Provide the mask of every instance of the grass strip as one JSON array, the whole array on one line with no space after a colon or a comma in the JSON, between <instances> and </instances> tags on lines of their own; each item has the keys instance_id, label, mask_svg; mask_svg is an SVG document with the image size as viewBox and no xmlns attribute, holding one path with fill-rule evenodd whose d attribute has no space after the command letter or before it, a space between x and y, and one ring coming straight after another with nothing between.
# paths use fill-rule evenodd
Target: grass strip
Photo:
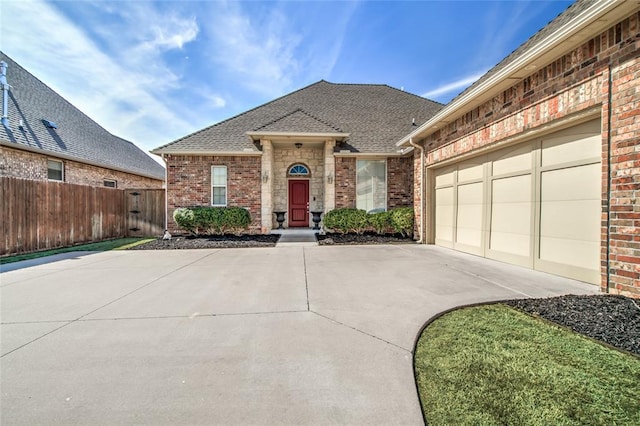
<instances>
[{"instance_id":1,"label":"grass strip","mask_svg":"<svg viewBox=\"0 0 640 426\"><path fill-rule=\"evenodd\" d=\"M494 304L457 310L439 317L424 330L418 341L415 356L415 371L423 412L428 423L438 425L496 425L500 424L535 425L561 424L566 425L601 424L640 425L640 359L604 346L580 335L537 319L502 304Z\"/></svg>"},{"instance_id":2,"label":"grass strip","mask_svg":"<svg viewBox=\"0 0 640 426\"><path fill-rule=\"evenodd\" d=\"M0 264L6 264L25 260L29 260L62 253L81 251L100 251L123 250L155 239L153 238L128 237L79 245L29 253L10 256L0 258Z\"/></svg>"}]
</instances>

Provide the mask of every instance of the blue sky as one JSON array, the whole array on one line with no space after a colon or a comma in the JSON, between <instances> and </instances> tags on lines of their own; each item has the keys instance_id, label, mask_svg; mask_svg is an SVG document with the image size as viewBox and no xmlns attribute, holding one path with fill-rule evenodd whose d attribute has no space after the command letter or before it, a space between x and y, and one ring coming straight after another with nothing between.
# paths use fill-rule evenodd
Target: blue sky
<instances>
[{"instance_id":1,"label":"blue sky","mask_svg":"<svg viewBox=\"0 0 640 426\"><path fill-rule=\"evenodd\" d=\"M88 1L2 0L0 7L0 49L112 133L132 141L147 151L322 79L337 83L382 83L445 103L454 97L569 6L573 1L235 1Z\"/></svg>"}]
</instances>

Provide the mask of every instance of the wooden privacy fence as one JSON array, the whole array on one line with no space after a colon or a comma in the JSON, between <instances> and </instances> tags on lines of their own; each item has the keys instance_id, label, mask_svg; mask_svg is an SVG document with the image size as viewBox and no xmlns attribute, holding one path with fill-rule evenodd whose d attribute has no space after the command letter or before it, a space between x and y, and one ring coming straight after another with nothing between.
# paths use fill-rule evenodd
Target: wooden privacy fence
<instances>
[{"instance_id":1,"label":"wooden privacy fence","mask_svg":"<svg viewBox=\"0 0 640 426\"><path fill-rule=\"evenodd\" d=\"M36 181L5 177L0 177L1 223L2 240L0 255L7 255L54 248L127 236L160 236L164 228L164 189L123 190L46 181ZM137 192L142 201L136 209L137 213L132 218L127 197L129 192Z\"/></svg>"}]
</instances>

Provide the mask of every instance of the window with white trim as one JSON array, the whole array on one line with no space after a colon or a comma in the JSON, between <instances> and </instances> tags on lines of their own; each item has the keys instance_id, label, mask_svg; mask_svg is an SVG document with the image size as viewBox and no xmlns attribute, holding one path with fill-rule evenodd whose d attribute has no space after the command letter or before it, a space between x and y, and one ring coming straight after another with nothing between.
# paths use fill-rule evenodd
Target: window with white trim
<instances>
[{"instance_id":1,"label":"window with white trim","mask_svg":"<svg viewBox=\"0 0 640 426\"><path fill-rule=\"evenodd\" d=\"M216 206L225 207L227 204L227 166L212 166L211 171L212 193L211 202L212 206Z\"/></svg>"},{"instance_id":2,"label":"window with white trim","mask_svg":"<svg viewBox=\"0 0 640 426\"><path fill-rule=\"evenodd\" d=\"M104 179L103 183L104 187L115 188L117 188L117 181L112 179Z\"/></svg>"},{"instance_id":3,"label":"window with white trim","mask_svg":"<svg viewBox=\"0 0 640 426\"><path fill-rule=\"evenodd\" d=\"M49 180L60 181L64 181L64 164L62 161L49 159L47 162L47 175Z\"/></svg>"},{"instance_id":4,"label":"window with white trim","mask_svg":"<svg viewBox=\"0 0 640 426\"><path fill-rule=\"evenodd\" d=\"M357 160L356 169L356 207L368 212L375 211L386 211L387 205L386 161L387 160Z\"/></svg>"}]
</instances>

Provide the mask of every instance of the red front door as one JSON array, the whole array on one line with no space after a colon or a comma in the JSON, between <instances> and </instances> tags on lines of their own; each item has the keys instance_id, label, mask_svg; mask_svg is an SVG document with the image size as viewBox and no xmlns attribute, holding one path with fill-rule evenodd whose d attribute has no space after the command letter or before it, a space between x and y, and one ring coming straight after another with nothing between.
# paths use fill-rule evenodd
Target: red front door
<instances>
[{"instance_id":1,"label":"red front door","mask_svg":"<svg viewBox=\"0 0 640 426\"><path fill-rule=\"evenodd\" d=\"M309 180L289 180L289 227L309 227Z\"/></svg>"}]
</instances>

